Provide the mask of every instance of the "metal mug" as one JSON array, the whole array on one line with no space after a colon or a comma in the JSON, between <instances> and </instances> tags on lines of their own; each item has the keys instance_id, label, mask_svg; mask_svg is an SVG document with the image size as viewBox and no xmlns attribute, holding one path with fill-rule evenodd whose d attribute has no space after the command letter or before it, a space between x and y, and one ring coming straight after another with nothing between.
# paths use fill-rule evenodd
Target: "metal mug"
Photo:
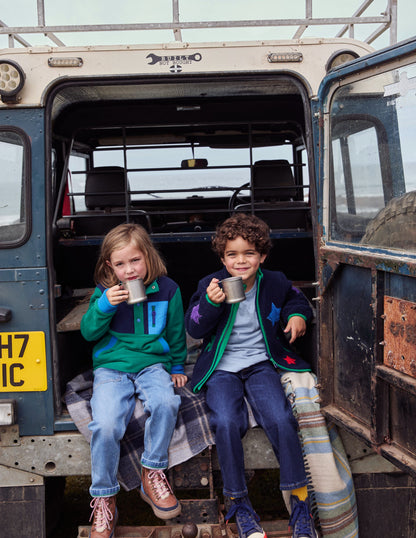
<instances>
[{"instance_id":1,"label":"metal mug","mask_svg":"<svg viewBox=\"0 0 416 538\"><path fill-rule=\"evenodd\" d=\"M237 303L246 300L243 282L241 277L237 276L238 277L230 277L223 280L219 282L222 286L224 292L226 296L226 303L232 304L233 303Z\"/></svg>"},{"instance_id":2,"label":"metal mug","mask_svg":"<svg viewBox=\"0 0 416 538\"><path fill-rule=\"evenodd\" d=\"M124 288L129 292L129 295L127 301L128 304L134 304L145 301L147 300L147 296L143 280L144 279L138 278L137 279L124 281L122 284Z\"/></svg>"}]
</instances>

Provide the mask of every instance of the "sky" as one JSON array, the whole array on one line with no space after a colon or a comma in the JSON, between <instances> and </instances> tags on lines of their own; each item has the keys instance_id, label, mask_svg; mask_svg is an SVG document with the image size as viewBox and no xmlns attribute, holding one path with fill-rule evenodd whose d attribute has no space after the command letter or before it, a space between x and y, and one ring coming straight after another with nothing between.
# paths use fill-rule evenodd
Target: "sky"
<instances>
[{"instance_id":1,"label":"sky","mask_svg":"<svg viewBox=\"0 0 416 538\"><path fill-rule=\"evenodd\" d=\"M117 23L170 22L172 15L172 4L171 0L97 0L44 0L46 25L72 25ZM191 21L301 18L305 17L305 0L238 0L179 0L180 20ZM225 29L191 29L182 31L182 40L188 42L284 39L291 38L297 27L286 27L268 28ZM174 41L172 32L167 30L126 32L121 33L101 32L82 34L78 32L56 34L67 45L143 43L162 43ZM0 0L0 21L8 26L37 26L37 0ZM313 17L345 17L352 16L355 10L359 8L364 0L312 0ZM416 5L415 0L397 0L398 10L398 42L416 35L415 25ZM303 37L334 37L340 26L308 27ZM388 0L374 0L363 15L368 16L379 16L386 8ZM52 45L51 41L41 33L21 36L31 45ZM364 40L379 26L366 24L356 27L355 38ZM379 49L389 45L389 33L387 32L372 43L374 48ZM8 48L9 42L7 35L0 35L0 48Z\"/></svg>"}]
</instances>

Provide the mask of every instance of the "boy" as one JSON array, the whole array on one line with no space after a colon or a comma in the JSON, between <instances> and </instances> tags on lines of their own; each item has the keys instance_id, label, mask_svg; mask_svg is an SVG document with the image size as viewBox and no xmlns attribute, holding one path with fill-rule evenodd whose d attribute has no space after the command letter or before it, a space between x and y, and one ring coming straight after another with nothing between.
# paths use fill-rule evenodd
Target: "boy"
<instances>
[{"instance_id":1,"label":"boy","mask_svg":"<svg viewBox=\"0 0 416 538\"><path fill-rule=\"evenodd\" d=\"M224 265L223 269L202 279L185 316L186 329L193 338L204 338L203 349L194 368L192 383L194 393L205 388L207 404L210 410L210 424L215 434L217 451L222 474L226 503L229 507L226 520L235 515L240 538L263 538L265 534L249 500L244 471L244 458L241 440L248 428L248 413L244 398L250 403L256 421L264 430L280 463L280 488L291 492L290 503L293 538L313 538L317 536L310 513L306 486L307 482L296 422L281 385L279 369L310 372L310 366L294 352L285 346L285 336L279 324L281 318L286 324L284 333L290 333L290 344L305 334L307 323L312 318L312 311L305 297L295 289L281 272L260 269L271 247L268 225L256 216L239 213L229 218L219 227L213 240L213 247ZM240 303L227 304L225 295L219 284L220 280L231 276L241 276L245 286L246 300Z\"/></svg>"}]
</instances>

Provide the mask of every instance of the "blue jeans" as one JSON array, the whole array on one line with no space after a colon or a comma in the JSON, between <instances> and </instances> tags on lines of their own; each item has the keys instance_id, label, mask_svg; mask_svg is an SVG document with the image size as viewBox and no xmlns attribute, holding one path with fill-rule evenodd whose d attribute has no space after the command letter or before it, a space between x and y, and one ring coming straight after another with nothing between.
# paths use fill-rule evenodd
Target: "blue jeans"
<instances>
[{"instance_id":1,"label":"blue jeans","mask_svg":"<svg viewBox=\"0 0 416 538\"><path fill-rule=\"evenodd\" d=\"M175 425L181 397L175 394L170 375L161 364L155 364L137 373L128 373L105 368L97 368L94 372L93 394L91 401L92 415L93 419L88 426L92 433L91 446L91 468L92 482L89 493L94 497L115 495L120 488L117 478L117 474L120 456L120 442L123 437L135 407L135 395L140 399L147 414L144 433L144 450L141 460L143 466L156 469L165 469L168 465L168 449Z\"/></svg>"},{"instance_id":2,"label":"blue jeans","mask_svg":"<svg viewBox=\"0 0 416 538\"><path fill-rule=\"evenodd\" d=\"M280 465L280 490L292 490L307 484L301 447L297 431L298 426L281 385L279 373L269 361L264 361L235 373L218 370L213 373L207 384L206 400L210 411L210 424L216 438L216 447L221 470L225 496L242 497L248 494L245 478L244 459L242 440L248 428L248 412L244 397L246 397L251 407L257 423L262 427L271 443L273 450Z\"/></svg>"}]
</instances>

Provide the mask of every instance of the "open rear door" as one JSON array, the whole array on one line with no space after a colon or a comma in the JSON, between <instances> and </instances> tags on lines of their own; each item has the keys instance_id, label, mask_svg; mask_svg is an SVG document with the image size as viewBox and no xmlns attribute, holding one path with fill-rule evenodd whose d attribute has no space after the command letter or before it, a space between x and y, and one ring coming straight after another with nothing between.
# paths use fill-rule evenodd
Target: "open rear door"
<instances>
[{"instance_id":1,"label":"open rear door","mask_svg":"<svg viewBox=\"0 0 416 538\"><path fill-rule=\"evenodd\" d=\"M2 253L2 265L0 269L0 401L5 400L13 404L20 435L45 435L53 433L54 414L50 356L49 331L48 287L45 246L45 196L44 171L43 110L33 108L10 111L0 110L0 162L1 166L0 185L1 194L0 213L0 249ZM13 411L9 422L13 424Z\"/></svg>"},{"instance_id":2,"label":"open rear door","mask_svg":"<svg viewBox=\"0 0 416 538\"><path fill-rule=\"evenodd\" d=\"M318 99L313 106L318 208L319 340L318 374L321 387L322 407L327 419L337 424L346 441L362 442L357 458L360 469L354 473L361 536L416 536L414 489L416 485L416 154L416 41L413 40L357 60L328 74L320 88Z\"/></svg>"},{"instance_id":3,"label":"open rear door","mask_svg":"<svg viewBox=\"0 0 416 538\"><path fill-rule=\"evenodd\" d=\"M319 274L320 296L319 302L320 336L319 373L324 410L328 417L359 438L400 469L412 475L416 474L416 169L416 41L410 41L355 61L328 74L321 86L314 112L315 124L319 229Z\"/></svg>"}]
</instances>

